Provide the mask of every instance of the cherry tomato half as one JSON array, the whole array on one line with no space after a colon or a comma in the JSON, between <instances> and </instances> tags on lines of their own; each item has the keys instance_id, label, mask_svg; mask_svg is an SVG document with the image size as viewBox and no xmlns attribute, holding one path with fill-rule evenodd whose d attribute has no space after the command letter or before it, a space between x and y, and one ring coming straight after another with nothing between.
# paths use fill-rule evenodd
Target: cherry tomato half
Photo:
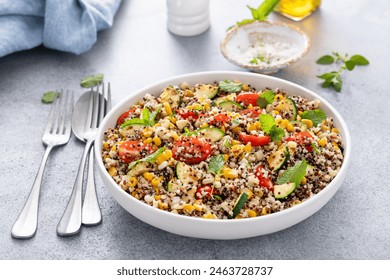
<instances>
[{"instance_id":1,"label":"cherry tomato half","mask_svg":"<svg viewBox=\"0 0 390 280\"><path fill-rule=\"evenodd\" d=\"M240 140L243 141L244 144L246 144L250 142L252 146L262 146L267 145L270 141L270 136L261 136L249 135L241 133L239 136Z\"/></svg>"},{"instance_id":2,"label":"cherry tomato half","mask_svg":"<svg viewBox=\"0 0 390 280\"><path fill-rule=\"evenodd\" d=\"M177 113L184 119L187 119L191 117L194 119L198 119L199 117L205 115L196 111L192 111L183 109L179 109L178 111L177 109Z\"/></svg>"},{"instance_id":3,"label":"cherry tomato half","mask_svg":"<svg viewBox=\"0 0 390 280\"><path fill-rule=\"evenodd\" d=\"M198 187L196 191L195 196L198 199L203 199L201 198L205 197L209 199L212 198L213 193L213 189L212 186L206 185L207 186L202 186Z\"/></svg>"},{"instance_id":4,"label":"cherry tomato half","mask_svg":"<svg viewBox=\"0 0 390 280\"><path fill-rule=\"evenodd\" d=\"M172 147L173 158L180 161L185 162L189 164L195 164L199 163L203 161L209 157L212 151L211 146L208 142L199 139L195 137L183 137L175 142L173 149Z\"/></svg>"},{"instance_id":5,"label":"cherry tomato half","mask_svg":"<svg viewBox=\"0 0 390 280\"><path fill-rule=\"evenodd\" d=\"M239 112L242 115L246 115L253 118L257 118L262 112L262 109L258 107L254 107L252 108L248 108L243 110Z\"/></svg>"},{"instance_id":6,"label":"cherry tomato half","mask_svg":"<svg viewBox=\"0 0 390 280\"><path fill-rule=\"evenodd\" d=\"M125 120L128 116L134 112L135 112L136 108L131 108L131 109L126 111L122 114L121 114L117 120L117 125L119 125L123 124Z\"/></svg>"},{"instance_id":7,"label":"cherry tomato half","mask_svg":"<svg viewBox=\"0 0 390 280\"><path fill-rule=\"evenodd\" d=\"M252 106L257 106L257 100L259 96L259 94L257 93L240 93L236 98L236 102L241 103L242 103L246 106L248 106L250 104L254 105Z\"/></svg>"},{"instance_id":8,"label":"cherry tomato half","mask_svg":"<svg viewBox=\"0 0 390 280\"><path fill-rule=\"evenodd\" d=\"M127 141L123 143L122 143L120 147L119 148L119 157L122 162L129 163L140 158L145 154L147 155L155 151L152 145L141 143L143 142L131 141Z\"/></svg>"},{"instance_id":9,"label":"cherry tomato half","mask_svg":"<svg viewBox=\"0 0 390 280\"><path fill-rule=\"evenodd\" d=\"M305 141L305 139L312 138L314 137L308 132L306 131L302 131L304 132L295 133L293 137L290 137L286 138L286 141L294 141L298 143L296 144L302 145ZM305 146L305 148L310 152L314 151L313 150L313 147L310 145Z\"/></svg>"},{"instance_id":10,"label":"cherry tomato half","mask_svg":"<svg viewBox=\"0 0 390 280\"><path fill-rule=\"evenodd\" d=\"M261 165L259 165L256 169L255 173L254 173L256 177L257 177L259 181L259 185L266 188L270 190L273 190L273 185L272 181L268 177L264 176L263 171L263 166Z\"/></svg>"},{"instance_id":11,"label":"cherry tomato half","mask_svg":"<svg viewBox=\"0 0 390 280\"><path fill-rule=\"evenodd\" d=\"M230 122L230 117L225 114L221 113L216 115L215 115L213 120L210 121L210 125L212 125L216 123L226 123Z\"/></svg>"}]
</instances>

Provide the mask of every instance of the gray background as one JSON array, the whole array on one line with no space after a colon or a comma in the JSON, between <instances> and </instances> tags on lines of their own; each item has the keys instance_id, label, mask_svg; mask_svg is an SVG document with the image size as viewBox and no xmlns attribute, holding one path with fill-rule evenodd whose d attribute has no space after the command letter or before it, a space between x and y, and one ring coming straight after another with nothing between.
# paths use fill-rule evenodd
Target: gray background
<instances>
[{"instance_id":1,"label":"gray background","mask_svg":"<svg viewBox=\"0 0 390 280\"><path fill-rule=\"evenodd\" d=\"M389 95L390 5L388 1L348 1L324 0L319 11L296 25L308 33L312 41L311 50L305 58L274 76L297 83L317 92L330 102L344 117L351 131L353 144L351 163L349 173L342 187L330 202L316 214L297 225L278 233L243 240L217 241L188 238L161 231L138 220L124 210L109 196L99 177L96 181L104 219L103 223L97 227L83 228L79 235L68 238L57 237L55 229L65 207L73 185L83 146L74 136L67 145L53 151L44 177L37 236L30 240L21 241L10 238L10 230L26 199L44 151L41 140L50 106L42 104L40 100L43 92L53 89L66 87L82 93L79 82L83 76L101 71L112 84L114 104L141 87L170 76L198 71L217 70L241 70L225 60L219 52L219 43L226 29L236 21L251 16L245 4L257 6L260 1L211 0L211 29L199 37L185 38L172 35L166 30L166 12L165 1L124 0L116 17L114 27L99 34L97 43L90 52L79 56L39 48L10 55L0 59L0 128L1 134L0 159L0 259L386 259L390 258L389 143ZM315 76L333 68L314 64L317 58L333 51L364 54L370 61L370 65L343 74L344 87L341 94L321 87L320 80ZM270 20L293 22L273 14Z\"/></svg>"}]
</instances>

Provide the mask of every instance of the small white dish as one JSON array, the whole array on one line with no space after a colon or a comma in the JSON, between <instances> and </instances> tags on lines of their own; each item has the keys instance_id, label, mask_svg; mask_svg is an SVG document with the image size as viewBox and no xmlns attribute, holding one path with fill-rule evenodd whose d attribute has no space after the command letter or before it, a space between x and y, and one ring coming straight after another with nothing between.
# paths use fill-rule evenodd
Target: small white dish
<instances>
[{"instance_id":1,"label":"small white dish","mask_svg":"<svg viewBox=\"0 0 390 280\"><path fill-rule=\"evenodd\" d=\"M269 74L275 73L284 68L300 60L308 51L310 47L310 41L308 35L298 28L284 23L269 22L263 21L256 21L240 26L235 26L227 32L221 43L221 51L224 57L232 63L238 66L258 73Z\"/></svg>"},{"instance_id":2,"label":"small white dish","mask_svg":"<svg viewBox=\"0 0 390 280\"><path fill-rule=\"evenodd\" d=\"M118 203L130 213L139 219L149 224L166 231L185 236L210 239L235 239L252 237L276 232L292 226L304 220L322 208L333 196L341 186L346 176L351 156L351 138L346 124L338 112L325 100L317 94L303 87L288 81L269 76L252 73L233 71L213 71L207 72L193 73L174 77L151 84L130 94L110 111L104 119L98 130L94 146L95 150L96 164L102 179L109 192ZM291 95L298 95L311 100L316 99L321 100L321 109L334 120L335 127L339 128L343 140L344 154L344 160L340 170L336 177L320 192L306 201L298 205L273 214L246 219L221 220L196 218L176 214L158 209L138 200L122 189L107 172L101 157L103 140L107 129L115 126L118 117L131 106L135 104L148 93L158 96L163 88L169 85L176 85L184 81L192 85L199 83L211 83L225 79L238 80L259 89L265 87L281 89Z\"/></svg>"}]
</instances>

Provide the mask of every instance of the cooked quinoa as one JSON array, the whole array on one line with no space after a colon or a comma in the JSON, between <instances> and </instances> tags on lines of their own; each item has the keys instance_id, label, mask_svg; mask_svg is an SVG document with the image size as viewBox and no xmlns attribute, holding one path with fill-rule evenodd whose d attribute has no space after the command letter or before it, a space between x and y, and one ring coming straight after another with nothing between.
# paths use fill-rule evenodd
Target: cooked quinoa
<instances>
[{"instance_id":1,"label":"cooked quinoa","mask_svg":"<svg viewBox=\"0 0 390 280\"><path fill-rule=\"evenodd\" d=\"M320 101L291 95L278 89L263 88L259 90L238 81L225 80L211 84L190 85L184 82L177 86L170 85L163 89L159 98L147 93L145 97L119 117L116 126L107 130L103 144L102 157L106 168L111 176L122 189L137 199L156 208L186 216L218 219L247 218L271 214L297 205L318 193L328 185L337 174L343 162L342 140L338 130L334 126L332 118L326 116L320 108ZM288 177L291 171L303 169L301 176Z\"/></svg>"}]
</instances>

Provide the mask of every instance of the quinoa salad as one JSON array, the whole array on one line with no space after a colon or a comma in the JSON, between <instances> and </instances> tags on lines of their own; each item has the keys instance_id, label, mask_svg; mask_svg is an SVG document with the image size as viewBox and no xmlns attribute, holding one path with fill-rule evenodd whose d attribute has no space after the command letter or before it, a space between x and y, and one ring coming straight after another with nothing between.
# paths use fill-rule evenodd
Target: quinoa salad
<instances>
[{"instance_id":1,"label":"quinoa salad","mask_svg":"<svg viewBox=\"0 0 390 280\"><path fill-rule=\"evenodd\" d=\"M266 215L296 206L323 190L337 174L343 163L343 146L341 137L331 118L323 111L319 100L309 100L300 96L295 96L278 89L264 88L258 89L239 81L225 80L207 84L190 85L184 81L179 85L168 85L157 98L148 93L135 105L130 106L117 120L116 126L107 130L102 145L102 159L109 174L121 188L135 198L155 208L186 216L210 219L228 219L249 218Z\"/></svg>"}]
</instances>

